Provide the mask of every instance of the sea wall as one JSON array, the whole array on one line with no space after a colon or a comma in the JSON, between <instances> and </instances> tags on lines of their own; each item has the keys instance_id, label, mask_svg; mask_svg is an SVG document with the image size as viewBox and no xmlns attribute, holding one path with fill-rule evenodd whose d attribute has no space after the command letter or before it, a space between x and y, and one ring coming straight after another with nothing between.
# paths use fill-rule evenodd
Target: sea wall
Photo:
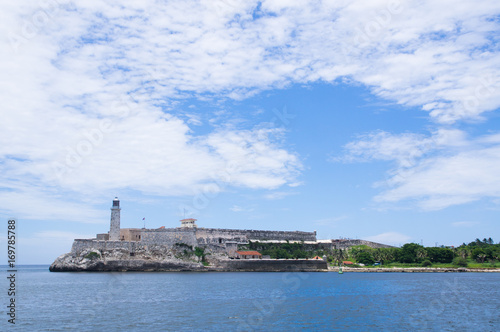
<instances>
[{"instance_id":1,"label":"sea wall","mask_svg":"<svg viewBox=\"0 0 500 332\"><path fill-rule=\"evenodd\" d=\"M328 271L327 262L323 260L283 260L261 259L247 259L249 260L241 259L236 259L232 260L229 260L219 263L220 266L230 271L264 272L288 272L311 271Z\"/></svg>"}]
</instances>

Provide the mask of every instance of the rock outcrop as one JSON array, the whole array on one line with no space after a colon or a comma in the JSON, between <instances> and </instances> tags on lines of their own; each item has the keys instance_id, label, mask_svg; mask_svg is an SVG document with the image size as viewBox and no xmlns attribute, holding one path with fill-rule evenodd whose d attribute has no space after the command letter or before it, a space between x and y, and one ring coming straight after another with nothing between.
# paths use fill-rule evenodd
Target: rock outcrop
<instances>
[{"instance_id":1,"label":"rock outcrop","mask_svg":"<svg viewBox=\"0 0 500 332\"><path fill-rule=\"evenodd\" d=\"M94 272L129 271L174 271L208 271L231 272L235 271L248 272L281 272L288 271L292 272L303 271L317 272L322 271L327 271L327 262L322 260L284 260L262 259L230 259L225 255L218 253L208 253L204 256L197 257L186 245L175 249L159 246L154 246L150 248L138 250L132 254L126 249L101 249L91 248L80 251L78 253L72 252L62 255L55 260L49 268L50 272L81 272L85 271Z\"/></svg>"},{"instance_id":2,"label":"rock outcrop","mask_svg":"<svg viewBox=\"0 0 500 332\"><path fill-rule=\"evenodd\" d=\"M135 252L132 257L128 250L119 249L101 250L93 248L76 253L72 252L59 256L51 265L48 269L52 272L69 272L92 271L203 271L207 268L201 263L200 258L187 251L183 252L178 252L159 247L155 247L150 250L142 250Z\"/></svg>"}]
</instances>

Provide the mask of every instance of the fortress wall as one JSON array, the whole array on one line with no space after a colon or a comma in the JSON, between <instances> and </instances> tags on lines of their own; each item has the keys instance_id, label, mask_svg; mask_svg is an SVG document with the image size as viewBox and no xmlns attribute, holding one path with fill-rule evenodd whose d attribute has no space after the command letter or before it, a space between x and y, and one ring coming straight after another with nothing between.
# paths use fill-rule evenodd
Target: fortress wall
<instances>
[{"instance_id":1,"label":"fortress wall","mask_svg":"<svg viewBox=\"0 0 500 332\"><path fill-rule=\"evenodd\" d=\"M365 245L372 248L390 248L394 246L391 246L369 241L357 239L341 239L339 240L333 240L332 239L334 248L339 249L347 249L350 247L360 245Z\"/></svg>"},{"instance_id":2,"label":"fortress wall","mask_svg":"<svg viewBox=\"0 0 500 332\"><path fill-rule=\"evenodd\" d=\"M142 231L141 243L148 245L161 245L173 247L177 243L184 243L194 247L198 245L195 234L195 229L150 229Z\"/></svg>"},{"instance_id":3,"label":"fortress wall","mask_svg":"<svg viewBox=\"0 0 500 332\"><path fill-rule=\"evenodd\" d=\"M245 230L244 233L249 240L283 240L306 241L316 241L316 232L289 231L273 231L251 230Z\"/></svg>"},{"instance_id":4,"label":"fortress wall","mask_svg":"<svg viewBox=\"0 0 500 332\"><path fill-rule=\"evenodd\" d=\"M196 232L196 236L200 244L219 243L224 243L227 241L247 242L249 240L276 240L305 241L316 241L316 232L288 231L274 231L252 230L215 229L207 228L198 228Z\"/></svg>"},{"instance_id":5,"label":"fortress wall","mask_svg":"<svg viewBox=\"0 0 500 332\"><path fill-rule=\"evenodd\" d=\"M196 232L196 236L197 240L200 245L217 244L222 244L228 241L246 243L248 242L246 236L242 231L236 230L221 229L201 228L197 228Z\"/></svg>"},{"instance_id":6,"label":"fortress wall","mask_svg":"<svg viewBox=\"0 0 500 332\"><path fill-rule=\"evenodd\" d=\"M142 247L138 242L134 241L106 241L91 239L75 239L72 246L71 253L77 255L79 255L82 251L91 249L100 250L123 249L128 251L133 252L140 246Z\"/></svg>"},{"instance_id":7,"label":"fortress wall","mask_svg":"<svg viewBox=\"0 0 500 332\"><path fill-rule=\"evenodd\" d=\"M267 272L280 271L278 272L291 271L289 272L327 270L327 262L322 260L279 260L257 259L235 259L219 262L223 267L234 271L256 271L254 272L263 271Z\"/></svg>"}]
</instances>

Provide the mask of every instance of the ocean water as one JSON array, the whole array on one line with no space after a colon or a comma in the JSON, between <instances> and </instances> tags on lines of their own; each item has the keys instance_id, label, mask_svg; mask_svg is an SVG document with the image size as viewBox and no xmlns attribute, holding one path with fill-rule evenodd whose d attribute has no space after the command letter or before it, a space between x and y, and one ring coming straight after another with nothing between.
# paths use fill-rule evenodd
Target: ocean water
<instances>
[{"instance_id":1,"label":"ocean water","mask_svg":"<svg viewBox=\"0 0 500 332\"><path fill-rule=\"evenodd\" d=\"M343 273L234 273L50 273L47 266L25 266L19 268L16 283L16 331L197 331L300 331L304 330L321 331L335 330L368 331L500 331L500 273ZM1 330L14 329L7 321L7 279L0 286L2 305ZM7 276L6 267L2 267L2 276Z\"/></svg>"}]
</instances>

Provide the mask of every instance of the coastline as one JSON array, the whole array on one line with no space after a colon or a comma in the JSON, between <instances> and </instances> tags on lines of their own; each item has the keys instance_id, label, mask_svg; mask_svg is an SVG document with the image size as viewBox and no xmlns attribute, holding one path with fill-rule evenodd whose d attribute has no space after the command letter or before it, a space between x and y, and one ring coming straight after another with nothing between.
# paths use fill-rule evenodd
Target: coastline
<instances>
[{"instance_id":1,"label":"coastline","mask_svg":"<svg viewBox=\"0 0 500 332\"><path fill-rule=\"evenodd\" d=\"M398 267L386 268L382 267L378 268L348 267L344 267L342 272L373 273L392 273L396 272L401 273L458 273L474 272L493 273L500 273L500 269L489 269L467 268L441 268L423 267L419 267L397 268ZM336 267L328 266L328 272L338 272L340 268Z\"/></svg>"}]
</instances>

